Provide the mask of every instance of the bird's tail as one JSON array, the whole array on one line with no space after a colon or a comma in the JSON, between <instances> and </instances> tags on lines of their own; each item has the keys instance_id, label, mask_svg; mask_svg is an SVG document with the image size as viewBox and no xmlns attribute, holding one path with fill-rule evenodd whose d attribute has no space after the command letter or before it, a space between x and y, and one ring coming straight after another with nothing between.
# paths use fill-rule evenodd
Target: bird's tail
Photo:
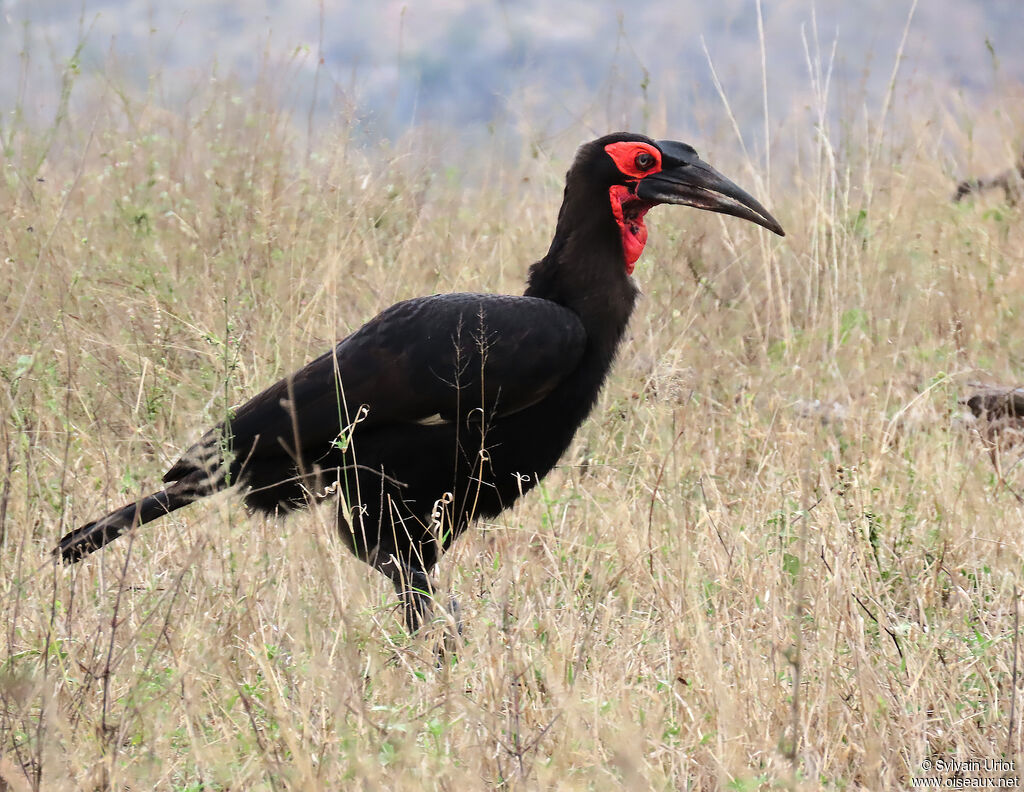
<instances>
[{"instance_id":1,"label":"bird's tail","mask_svg":"<svg viewBox=\"0 0 1024 792\"><path fill-rule=\"evenodd\" d=\"M181 486L181 482L176 482L166 488L120 508L97 520L82 526L65 535L53 552L59 555L64 563L73 563L101 548L130 529L159 518L196 500L198 496L193 487Z\"/></svg>"}]
</instances>

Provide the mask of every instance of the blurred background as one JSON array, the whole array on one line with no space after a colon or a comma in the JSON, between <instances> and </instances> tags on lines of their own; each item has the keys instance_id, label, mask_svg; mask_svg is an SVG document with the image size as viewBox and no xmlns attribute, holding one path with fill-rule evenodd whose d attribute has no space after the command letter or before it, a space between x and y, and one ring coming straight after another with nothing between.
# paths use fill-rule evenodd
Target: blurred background
<instances>
[{"instance_id":1,"label":"blurred background","mask_svg":"<svg viewBox=\"0 0 1024 792\"><path fill-rule=\"evenodd\" d=\"M730 0L562 1L522 0L403 2L240 0L233 2L156 2L152 0L3 0L0 44L0 103L48 124L60 101L60 73L70 64L76 72L76 102L107 90L148 90L156 103L178 113L210 77L247 86L269 77L281 106L310 134L339 119L367 137L395 139L411 128L436 128L456 147L499 134L546 140L572 128L570 146L581 137L580 124L596 133L627 127L688 138L715 131L696 127L725 124L747 137L777 137L782 125L807 110L811 124L881 114L893 76L899 73L894 105L950 113L960 127L989 106L990 97L1024 80L1024 11L1019 0L867 0L857 3L834 0ZM736 125L721 112L721 96L727 97ZM714 103L713 123L703 111Z\"/></svg>"}]
</instances>

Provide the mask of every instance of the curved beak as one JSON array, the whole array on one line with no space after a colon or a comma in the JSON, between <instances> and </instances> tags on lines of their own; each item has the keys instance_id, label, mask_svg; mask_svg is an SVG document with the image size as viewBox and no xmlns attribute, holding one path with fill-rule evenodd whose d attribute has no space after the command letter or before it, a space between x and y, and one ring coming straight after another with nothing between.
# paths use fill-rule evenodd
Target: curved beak
<instances>
[{"instance_id":1,"label":"curved beak","mask_svg":"<svg viewBox=\"0 0 1024 792\"><path fill-rule=\"evenodd\" d=\"M637 185L636 197L653 204L662 203L692 206L699 209L733 215L757 224L781 236L786 236L782 227L758 201L709 165L701 160L693 148L685 144L672 141L657 141L663 155L662 170L640 180Z\"/></svg>"}]
</instances>

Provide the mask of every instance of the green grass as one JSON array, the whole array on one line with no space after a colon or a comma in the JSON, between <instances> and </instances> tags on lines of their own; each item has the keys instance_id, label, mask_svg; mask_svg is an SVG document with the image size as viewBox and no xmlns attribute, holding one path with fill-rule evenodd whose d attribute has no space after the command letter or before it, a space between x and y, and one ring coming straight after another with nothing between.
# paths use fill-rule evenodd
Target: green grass
<instances>
[{"instance_id":1,"label":"green grass","mask_svg":"<svg viewBox=\"0 0 1024 792\"><path fill-rule=\"evenodd\" d=\"M1000 479L978 438L954 419L968 379L1016 382L1024 359L1024 231L1020 211L988 200L954 207L939 133L923 119L870 157L861 146L804 137L772 157L778 184L764 193L726 141L692 141L721 170L759 195L790 233L780 241L741 221L668 207L650 213L651 241L635 275L644 292L623 353L595 411L557 470L513 510L462 537L440 566L442 584L461 598L466 626L457 662L436 670L431 636L405 637L390 584L344 552L326 510L278 521L247 517L237 498L223 495L151 525L71 569L55 567L48 552L63 532L155 486L169 462L225 411L304 362L399 298L448 290L521 291L527 265L547 249L572 144L513 163L477 150L448 171L411 138L389 147L357 146L343 129L324 136L308 159L288 120L254 95L209 92L178 114L129 97L64 116L54 130L5 129L0 284L0 789L351 789L876 789L905 787L926 758L1016 757L1021 709L1009 731L1024 531L1014 469Z\"/></svg>"}]
</instances>

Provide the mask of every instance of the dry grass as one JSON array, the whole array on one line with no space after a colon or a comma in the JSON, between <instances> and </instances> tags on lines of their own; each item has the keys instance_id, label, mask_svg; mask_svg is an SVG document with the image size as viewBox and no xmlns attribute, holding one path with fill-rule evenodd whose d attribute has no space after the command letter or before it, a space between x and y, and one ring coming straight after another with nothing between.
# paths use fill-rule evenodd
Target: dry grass
<instances>
[{"instance_id":1,"label":"dry grass","mask_svg":"<svg viewBox=\"0 0 1024 792\"><path fill-rule=\"evenodd\" d=\"M390 585L339 547L325 513L274 521L248 518L237 499L224 496L147 527L71 570L54 566L47 553L62 532L154 486L171 458L226 409L299 365L397 299L443 290L519 291L527 264L545 251L572 145L558 144L555 159L474 157L445 172L413 142L371 150L336 132L306 159L270 105L213 92L175 116L127 98L78 111L53 139L14 128L4 155L0 345L0 620L0 789L823 789L904 787L926 759L1016 758L1022 717L1011 718L1024 533L1012 470L997 478L985 448L954 419L962 383L985 376L1013 383L1024 360L1024 230L1019 209L952 204L937 133L928 125L872 152L806 140L773 158L774 192L768 196L730 154L707 158L761 196L791 234L782 242L737 220L667 208L651 214L652 241L636 273L645 293L613 377L563 464L511 513L466 535L442 564L442 582L461 598L467 627L457 661L436 670L429 638L404 636Z\"/></svg>"}]
</instances>

